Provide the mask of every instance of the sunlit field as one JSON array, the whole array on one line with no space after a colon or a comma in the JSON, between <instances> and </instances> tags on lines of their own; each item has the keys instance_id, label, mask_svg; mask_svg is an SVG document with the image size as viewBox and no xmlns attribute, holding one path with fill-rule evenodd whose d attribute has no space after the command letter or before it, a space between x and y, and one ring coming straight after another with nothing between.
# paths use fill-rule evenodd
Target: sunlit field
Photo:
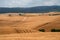
<instances>
[{"instance_id":1,"label":"sunlit field","mask_svg":"<svg viewBox=\"0 0 60 40\"><path fill-rule=\"evenodd\" d=\"M34 13L30 14L31 13L24 13L26 14L22 13L24 14L20 13L12 13L0 14L0 40L60 40L60 32L53 32L52 33L52 29L57 29L57 30L59 31L60 31L59 29L60 29L60 15L59 14L58 16L59 12L51 12L49 13L43 13L45 14L37 13L39 14Z\"/></svg>"}]
</instances>

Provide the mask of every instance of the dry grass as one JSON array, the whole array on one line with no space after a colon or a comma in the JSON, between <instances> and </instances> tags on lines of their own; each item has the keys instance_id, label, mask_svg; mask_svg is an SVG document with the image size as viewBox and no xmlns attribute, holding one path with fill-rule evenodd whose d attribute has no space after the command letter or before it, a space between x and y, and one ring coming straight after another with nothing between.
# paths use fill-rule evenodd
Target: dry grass
<instances>
[{"instance_id":1,"label":"dry grass","mask_svg":"<svg viewBox=\"0 0 60 40\"><path fill-rule=\"evenodd\" d=\"M60 33L53 33L47 32L43 33L42 32L38 33L26 33L14 34L10 34L4 35L0 35L0 40L60 40Z\"/></svg>"},{"instance_id":2,"label":"dry grass","mask_svg":"<svg viewBox=\"0 0 60 40\"><path fill-rule=\"evenodd\" d=\"M36 27L40 25L42 25L46 23L51 22L58 18L60 16L31 16L33 17L29 16L31 17L23 16L10 16L12 17L8 16L0 16L1 17L3 18L0 18L0 31L1 29L0 34L4 34L8 32L9 33L25 33L29 32L27 33L32 32L39 32L36 30L37 28ZM35 27L36 29L34 29ZM8 29L8 30L7 31L7 29ZM11 29L11 30L10 31L10 29Z\"/></svg>"},{"instance_id":3,"label":"dry grass","mask_svg":"<svg viewBox=\"0 0 60 40\"><path fill-rule=\"evenodd\" d=\"M59 26L60 20L60 16L38 16L34 15L36 16L32 15L33 16L29 15L19 16L17 14L13 16L14 15L10 16L6 15L8 14L1 14L0 17L0 40L60 40L60 33L54 32L56 33L47 32L43 33L38 31L40 28L44 28L48 30L50 29L48 28L54 28L52 27L56 28L54 27L55 25L57 29L58 28L60 28L60 24ZM58 26L59 27L57 27L57 26Z\"/></svg>"}]
</instances>

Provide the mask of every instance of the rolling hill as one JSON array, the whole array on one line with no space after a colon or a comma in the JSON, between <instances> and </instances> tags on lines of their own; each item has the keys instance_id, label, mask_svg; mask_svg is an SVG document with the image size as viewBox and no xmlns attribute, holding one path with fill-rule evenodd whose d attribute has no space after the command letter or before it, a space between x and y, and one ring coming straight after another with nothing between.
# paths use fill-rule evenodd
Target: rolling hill
<instances>
[{"instance_id":1,"label":"rolling hill","mask_svg":"<svg viewBox=\"0 0 60 40\"><path fill-rule=\"evenodd\" d=\"M39 7L34 7L26 8L22 8L18 7L10 8L5 7L4 9L4 7L0 7L0 13L12 13L10 12L15 13L21 13L19 12L24 13L40 13L53 12L60 12L60 6L37 6Z\"/></svg>"}]
</instances>

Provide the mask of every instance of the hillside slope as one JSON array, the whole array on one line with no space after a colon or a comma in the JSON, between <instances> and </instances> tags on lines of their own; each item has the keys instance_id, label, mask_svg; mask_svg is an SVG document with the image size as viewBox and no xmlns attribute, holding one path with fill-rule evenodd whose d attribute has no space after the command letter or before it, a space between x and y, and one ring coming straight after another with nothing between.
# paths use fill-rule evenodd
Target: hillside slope
<instances>
[{"instance_id":1,"label":"hillside slope","mask_svg":"<svg viewBox=\"0 0 60 40\"><path fill-rule=\"evenodd\" d=\"M9 8L5 7L7 8L1 7L0 8L0 13L21 13L19 12L24 13L41 13L54 12L60 12L60 6L39 6L35 7L23 8L18 7L14 8Z\"/></svg>"},{"instance_id":2,"label":"hillside slope","mask_svg":"<svg viewBox=\"0 0 60 40\"><path fill-rule=\"evenodd\" d=\"M0 34L4 34L15 33L25 33L36 32L40 32L36 30L37 29L36 26L37 27L39 27L37 26L42 25L49 22L53 21L60 16L31 16L33 17L29 16L30 17L24 16L0 16L1 17L3 18L0 18ZM36 28L35 30L34 28L35 28Z\"/></svg>"},{"instance_id":3,"label":"hillside slope","mask_svg":"<svg viewBox=\"0 0 60 40\"><path fill-rule=\"evenodd\" d=\"M53 29L60 29L60 17L57 18L53 21L46 23L42 25L37 26L36 28L37 30L41 29L45 29L45 31L49 32Z\"/></svg>"}]
</instances>

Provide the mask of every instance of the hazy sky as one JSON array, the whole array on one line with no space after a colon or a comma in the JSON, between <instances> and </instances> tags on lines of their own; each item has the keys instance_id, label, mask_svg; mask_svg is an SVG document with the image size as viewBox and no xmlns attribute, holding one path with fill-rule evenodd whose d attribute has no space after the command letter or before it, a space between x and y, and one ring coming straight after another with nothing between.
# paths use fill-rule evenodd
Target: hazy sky
<instances>
[{"instance_id":1,"label":"hazy sky","mask_svg":"<svg viewBox=\"0 0 60 40\"><path fill-rule=\"evenodd\" d=\"M49 6L56 5L60 5L60 0L0 0L0 7L28 7L41 6Z\"/></svg>"}]
</instances>

